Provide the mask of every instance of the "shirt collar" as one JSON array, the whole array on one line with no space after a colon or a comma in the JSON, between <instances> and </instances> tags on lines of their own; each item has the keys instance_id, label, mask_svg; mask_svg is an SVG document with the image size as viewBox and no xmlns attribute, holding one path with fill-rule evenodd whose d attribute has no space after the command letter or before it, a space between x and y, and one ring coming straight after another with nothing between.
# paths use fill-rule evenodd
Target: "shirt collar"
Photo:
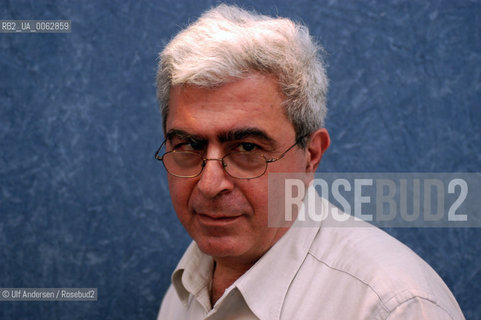
<instances>
[{"instance_id":1,"label":"shirt collar","mask_svg":"<svg viewBox=\"0 0 481 320\"><path fill-rule=\"evenodd\" d=\"M197 298L197 299L205 309L207 311L211 309L209 290L210 282L212 277L213 263L213 258L201 252L194 240L187 249L172 275L171 280L174 287L181 301L184 305L188 304L190 293Z\"/></svg>"}]
</instances>

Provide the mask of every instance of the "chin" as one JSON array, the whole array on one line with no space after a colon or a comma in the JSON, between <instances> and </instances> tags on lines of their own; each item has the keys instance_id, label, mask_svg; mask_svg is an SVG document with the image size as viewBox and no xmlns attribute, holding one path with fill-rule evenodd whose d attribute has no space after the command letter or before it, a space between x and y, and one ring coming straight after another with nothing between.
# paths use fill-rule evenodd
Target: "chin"
<instances>
[{"instance_id":1,"label":"chin","mask_svg":"<svg viewBox=\"0 0 481 320\"><path fill-rule=\"evenodd\" d=\"M202 252L210 256L217 257L235 257L243 255L248 249L245 245L247 241L239 239L233 239L230 237L196 237L194 239Z\"/></svg>"}]
</instances>

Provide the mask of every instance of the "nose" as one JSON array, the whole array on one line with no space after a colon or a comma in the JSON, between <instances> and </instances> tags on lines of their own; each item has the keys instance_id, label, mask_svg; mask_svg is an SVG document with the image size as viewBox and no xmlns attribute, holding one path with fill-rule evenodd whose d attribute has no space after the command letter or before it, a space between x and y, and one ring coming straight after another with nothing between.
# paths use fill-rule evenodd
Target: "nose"
<instances>
[{"instance_id":1,"label":"nose","mask_svg":"<svg viewBox=\"0 0 481 320\"><path fill-rule=\"evenodd\" d=\"M209 198L214 198L219 195L223 193L231 191L233 189L233 185L232 178L224 171L222 160L218 158L211 158L207 159L199 180L197 184L197 188L204 197Z\"/></svg>"}]
</instances>

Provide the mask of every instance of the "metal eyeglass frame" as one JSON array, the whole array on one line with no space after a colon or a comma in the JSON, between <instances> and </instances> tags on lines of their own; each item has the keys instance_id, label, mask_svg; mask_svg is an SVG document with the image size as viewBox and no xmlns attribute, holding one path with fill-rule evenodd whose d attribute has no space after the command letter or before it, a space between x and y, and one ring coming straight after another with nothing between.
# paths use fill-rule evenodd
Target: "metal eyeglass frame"
<instances>
[{"instance_id":1,"label":"metal eyeglass frame","mask_svg":"<svg viewBox=\"0 0 481 320\"><path fill-rule=\"evenodd\" d=\"M160 151L166 142L167 140L165 139L155 153L154 157L163 163L164 167L168 173L176 177L183 178L193 178L198 177L202 173L207 161L221 161L224 172L231 177L237 179L253 179L258 178L265 174L267 170L268 164L280 160L292 149L297 145L305 138L310 134L305 134L296 140L296 142L285 151L276 158L266 159L264 155L260 153L257 153L264 159L266 163L264 169L262 173L256 176L252 177L236 177L231 175L226 169L227 165L224 161L225 158L234 153L245 153L247 152L236 151L228 153L221 158L205 158L201 156L196 152L184 151L178 151L174 150L166 152L161 156L159 156ZM174 152L181 153L190 153L194 154L202 159L201 170L196 174L187 176L174 174L169 171L163 159L166 154L175 153Z\"/></svg>"}]
</instances>

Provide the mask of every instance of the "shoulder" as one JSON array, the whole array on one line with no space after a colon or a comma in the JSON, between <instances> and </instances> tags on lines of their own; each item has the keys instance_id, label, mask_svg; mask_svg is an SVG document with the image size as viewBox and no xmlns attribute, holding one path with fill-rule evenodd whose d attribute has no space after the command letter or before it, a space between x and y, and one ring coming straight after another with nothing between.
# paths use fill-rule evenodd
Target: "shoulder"
<instances>
[{"instance_id":1,"label":"shoulder","mask_svg":"<svg viewBox=\"0 0 481 320\"><path fill-rule=\"evenodd\" d=\"M409 248L383 231L367 223L360 221L350 224L346 227L337 225L333 226L327 221L320 229L310 248L309 253L300 272L310 273L316 272L315 278L323 279L317 285L326 287L329 292L328 296L339 295L338 299L346 306L352 306L352 315L361 318L358 312L365 312L371 318L386 319L400 313L405 317L407 312L415 312L419 309L440 312L453 319L462 319L462 314L455 299L443 281L432 268ZM313 295L320 291L322 296L326 290L313 289Z\"/></svg>"}]
</instances>

